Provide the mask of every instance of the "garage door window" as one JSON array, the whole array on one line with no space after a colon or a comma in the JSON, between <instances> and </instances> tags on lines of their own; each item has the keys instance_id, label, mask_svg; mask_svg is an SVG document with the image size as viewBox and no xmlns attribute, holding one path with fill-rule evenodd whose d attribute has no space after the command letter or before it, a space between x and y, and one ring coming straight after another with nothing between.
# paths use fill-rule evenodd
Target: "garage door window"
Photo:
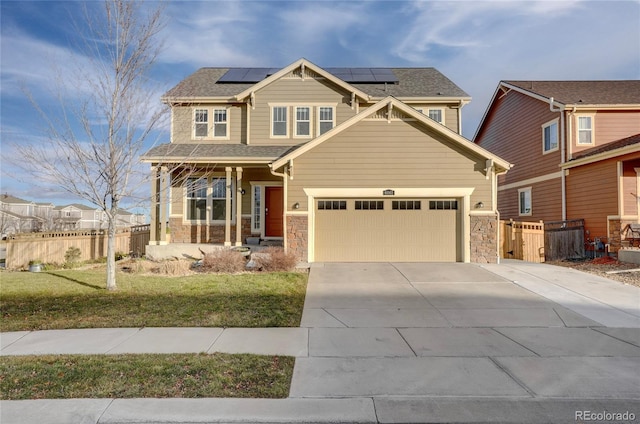
<instances>
[{"instance_id":1,"label":"garage door window","mask_svg":"<svg viewBox=\"0 0 640 424\"><path fill-rule=\"evenodd\" d=\"M402 200L404 201L392 201L392 209L395 210L420 210L421 208L421 201L417 201L411 200L406 201Z\"/></svg>"},{"instance_id":2,"label":"garage door window","mask_svg":"<svg viewBox=\"0 0 640 424\"><path fill-rule=\"evenodd\" d=\"M346 210L346 201L344 200L322 200L318 201L318 210Z\"/></svg>"},{"instance_id":3,"label":"garage door window","mask_svg":"<svg viewBox=\"0 0 640 424\"><path fill-rule=\"evenodd\" d=\"M433 200L429 202L429 209L432 210L457 210L458 208L458 201L456 200Z\"/></svg>"},{"instance_id":4,"label":"garage door window","mask_svg":"<svg viewBox=\"0 0 640 424\"><path fill-rule=\"evenodd\" d=\"M355 201L355 209L358 210L383 210L384 208L384 201L368 200L365 200L361 201Z\"/></svg>"}]
</instances>

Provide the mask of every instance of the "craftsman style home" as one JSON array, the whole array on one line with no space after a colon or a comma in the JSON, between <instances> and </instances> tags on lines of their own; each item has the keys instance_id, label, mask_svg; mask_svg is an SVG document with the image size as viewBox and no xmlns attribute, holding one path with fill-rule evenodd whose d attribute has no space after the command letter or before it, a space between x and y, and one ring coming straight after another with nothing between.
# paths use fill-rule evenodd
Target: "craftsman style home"
<instances>
[{"instance_id":1,"label":"craftsman style home","mask_svg":"<svg viewBox=\"0 0 640 424\"><path fill-rule=\"evenodd\" d=\"M276 240L304 261L424 261L497 262L497 176L509 170L511 164L460 136L462 107L470 101L469 96L434 68L321 68L303 58L283 68L202 68L165 94L161 100L171 108L171 141L145 152L141 160L150 164L154 176L151 245L159 246L168 244L167 223L170 231L170 243L212 243L239 247L249 239Z\"/></svg>"},{"instance_id":2,"label":"craftsman style home","mask_svg":"<svg viewBox=\"0 0 640 424\"><path fill-rule=\"evenodd\" d=\"M501 218L528 221L561 221L584 218L587 238L608 243L612 252L618 251L629 224L640 223L640 80L629 81L501 81L497 88L474 138L476 144L515 164L513 171L499 177L498 202Z\"/></svg>"}]
</instances>

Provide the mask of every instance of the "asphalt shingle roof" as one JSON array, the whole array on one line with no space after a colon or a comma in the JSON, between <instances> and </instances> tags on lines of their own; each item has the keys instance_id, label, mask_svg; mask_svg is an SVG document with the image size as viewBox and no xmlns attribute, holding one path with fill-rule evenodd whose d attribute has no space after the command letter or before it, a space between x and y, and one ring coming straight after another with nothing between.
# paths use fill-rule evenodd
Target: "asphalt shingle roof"
<instances>
[{"instance_id":1,"label":"asphalt shingle roof","mask_svg":"<svg viewBox=\"0 0 640 424\"><path fill-rule=\"evenodd\" d=\"M470 96L435 68L390 68L400 81L395 84L377 84L353 83L352 86L374 97L385 97L390 95L397 97L460 97L469 98ZM206 67L198 70L183 80L163 96L167 98L191 98L230 97L236 95L253 86L256 83L216 83L230 68L218 68Z\"/></svg>"},{"instance_id":2,"label":"asphalt shingle roof","mask_svg":"<svg viewBox=\"0 0 640 424\"><path fill-rule=\"evenodd\" d=\"M553 97L555 101L565 104L606 105L619 105L640 104L640 80L610 80L608 81L504 81L505 83L510 84L527 91L549 98Z\"/></svg>"},{"instance_id":3,"label":"asphalt shingle roof","mask_svg":"<svg viewBox=\"0 0 640 424\"><path fill-rule=\"evenodd\" d=\"M26 200L7 194L3 194L1 195L0 196L0 201L7 204L29 204L33 203L33 202Z\"/></svg>"},{"instance_id":4,"label":"asphalt shingle roof","mask_svg":"<svg viewBox=\"0 0 640 424\"><path fill-rule=\"evenodd\" d=\"M278 158L298 148L300 146L257 146L241 144L202 144L180 143L165 143L157 146L151 149L142 156L141 160L169 160L172 158L182 158L187 161L190 158L198 159L207 158L264 158L266 161Z\"/></svg>"},{"instance_id":5,"label":"asphalt shingle roof","mask_svg":"<svg viewBox=\"0 0 640 424\"><path fill-rule=\"evenodd\" d=\"M578 153L573 156L573 160L581 159L587 157L615 150L632 145L640 145L640 133L619 140L608 143L602 146L597 146L593 148L588 149Z\"/></svg>"}]
</instances>

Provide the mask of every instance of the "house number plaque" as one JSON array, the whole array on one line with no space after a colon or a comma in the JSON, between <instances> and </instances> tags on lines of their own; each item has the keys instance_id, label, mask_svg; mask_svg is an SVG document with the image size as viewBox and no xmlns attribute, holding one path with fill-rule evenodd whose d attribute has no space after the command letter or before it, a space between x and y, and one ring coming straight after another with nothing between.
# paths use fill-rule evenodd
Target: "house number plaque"
<instances>
[{"instance_id":1,"label":"house number plaque","mask_svg":"<svg viewBox=\"0 0 640 424\"><path fill-rule=\"evenodd\" d=\"M390 189L386 189L388 190L384 190L383 193L384 196L391 196L395 195L395 191Z\"/></svg>"}]
</instances>

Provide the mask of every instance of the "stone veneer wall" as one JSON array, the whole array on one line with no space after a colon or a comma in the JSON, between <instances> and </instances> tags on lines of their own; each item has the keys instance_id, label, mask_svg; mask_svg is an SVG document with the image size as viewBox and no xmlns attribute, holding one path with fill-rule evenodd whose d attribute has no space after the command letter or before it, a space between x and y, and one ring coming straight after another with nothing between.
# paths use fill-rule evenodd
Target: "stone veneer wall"
<instances>
[{"instance_id":1,"label":"stone veneer wall","mask_svg":"<svg viewBox=\"0 0 640 424\"><path fill-rule=\"evenodd\" d=\"M617 253L622 247L623 241L625 240L629 243L625 243L630 247L638 247L637 239L626 240L624 237L623 231L627 226L629 224L634 224L638 222L635 220L608 219L608 232L609 236L608 240L609 246L609 252L613 253Z\"/></svg>"},{"instance_id":2,"label":"stone veneer wall","mask_svg":"<svg viewBox=\"0 0 640 424\"><path fill-rule=\"evenodd\" d=\"M475 263L498 263L498 238L499 224L497 216L490 216L484 215L480 216L470 215L470 222L471 229L470 236L470 262Z\"/></svg>"},{"instance_id":3,"label":"stone veneer wall","mask_svg":"<svg viewBox=\"0 0 640 424\"><path fill-rule=\"evenodd\" d=\"M287 245L288 251L295 254L299 261L306 262L308 259L308 216L287 216L286 219L287 223L286 228Z\"/></svg>"},{"instance_id":4,"label":"stone veneer wall","mask_svg":"<svg viewBox=\"0 0 640 424\"><path fill-rule=\"evenodd\" d=\"M171 238L171 242L176 243L224 243L225 239L225 224L213 225L199 225L183 224L182 218L171 218L169 223ZM251 217L243 218L241 223L242 227L242 238L241 242L244 243L246 238L251 236ZM231 224L231 235L230 240L233 245L236 241L236 226Z\"/></svg>"}]
</instances>

